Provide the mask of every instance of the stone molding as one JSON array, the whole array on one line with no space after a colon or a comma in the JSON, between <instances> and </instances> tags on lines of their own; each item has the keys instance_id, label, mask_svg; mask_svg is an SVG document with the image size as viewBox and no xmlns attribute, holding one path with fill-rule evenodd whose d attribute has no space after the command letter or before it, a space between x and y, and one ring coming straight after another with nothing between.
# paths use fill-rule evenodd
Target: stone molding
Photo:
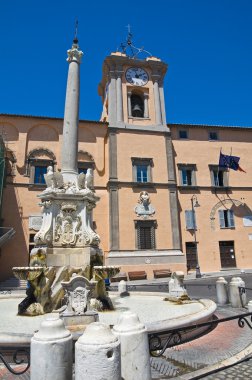
<instances>
[{"instance_id":1,"label":"stone molding","mask_svg":"<svg viewBox=\"0 0 252 380\"><path fill-rule=\"evenodd\" d=\"M229 198L231 199L225 199L216 203L214 207L211 209L210 216L211 230L215 231L215 216L216 212L220 207L224 207L227 209L226 205L230 205L230 209L231 208L233 204L234 205L238 207L240 206L244 206L244 203L238 200L233 199Z\"/></svg>"}]
</instances>

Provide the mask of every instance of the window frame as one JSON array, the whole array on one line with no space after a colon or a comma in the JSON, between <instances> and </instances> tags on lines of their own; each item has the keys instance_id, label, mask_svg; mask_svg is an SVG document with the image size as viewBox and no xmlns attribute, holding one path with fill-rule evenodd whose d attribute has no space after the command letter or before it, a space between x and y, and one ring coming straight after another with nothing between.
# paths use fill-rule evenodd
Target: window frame
<instances>
[{"instance_id":1,"label":"window frame","mask_svg":"<svg viewBox=\"0 0 252 380\"><path fill-rule=\"evenodd\" d=\"M136 245L136 249L139 250L155 250L156 248L156 235L155 231L157 227L157 221L155 220L135 220L134 223L135 223ZM142 240L141 235L141 228L149 228L150 230L150 235L149 237L151 245L150 247L143 247L141 244Z\"/></svg>"},{"instance_id":2,"label":"window frame","mask_svg":"<svg viewBox=\"0 0 252 380\"><path fill-rule=\"evenodd\" d=\"M94 166L94 162L88 161L78 161L77 168L78 174L82 173L83 172L86 174L87 169L93 169L94 171L95 164ZM83 169L83 171L82 171L79 170Z\"/></svg>"},{"instance_id":3,"label":"window frame","mask_svg":"<svg viewBox=\"0 0 252 380\"><path fill-rule=\"evenodd\" d=\"M184 140L188 139L189 138L188 134L189 136L188 130L184 129L183 130L179 130L178 133L178 138ZM181 133L185 133L186 135L186 137L182 137L181 134Z\"/></svg>"},{"instance_id":4,"label":"window frame","mask_svg":"<svg viewBox=\"0 0 252 380\"><path fill-rule=\"evenodd\" d=\"M46 186L46 183L35 183L35 173L36 167L45 167L52 166L54 171L54 169L55 161L51 159L47 158L49 159L30 158L28 161L28 171L27 175L31 178L30 179L29 181L31 185L38 186Z\"/></svg>"},{"instance_id":5,"label":"window frame","mask_svg":"<svg viewBox=\"0 0 252 380\"><path fill-rule=\"evenodd\" d=\"M186 188L190 188L195 187L197 186L196 177L196 173L197 169L196 164L181 164L181 163L177 165L178 167L180 183L180 186ZM186 172L190 171L191 173L191 184L185 184L184 181L183 174L186 170Z\"/></svg>"},{"instance_id":6,"label":"window frame","mask_svg":"<svg viewBox=\"0 0 252 380\"><path fill-rule=\"evenodd\" d=\"M133 182L140 184L146 184L151 183L153 182L152 177L153 158L147 158L131 157L132 165L132 174ZM138 181L137 174L137 167L139 167L140 166L147 166L147 181Z\"/></svg>"},{"instance_id":7,"label":"window frame","mask_svg":"<svg viewBox=\"0 0 252 380\"><path fill-rule=\"evenodd\" d=\"M212 187L222 189L220 188L225 188L229 187L228 179L228 170L224 168L221 168L217 165L211 165L213 164L209 165L210 175L211 181L211 185ZM216 182L215 177L216 173L220 173L221 172L223 176L223 185L218 185Z\"/></svg>"},{"instance_id":8,"label":"window frame","mask_svg":"<svg viewBox=\"0 0 252 380\"><path fill-rule=\"evenodd\" d=\"M208 131L208 140L211 141L218 141L219 139L219 135L217 131ZM212 134L216 134L216 138L211 138L210 135Z\"/></svg>"},{"instance_id":9,"label":"window frame","mask_svg":"<svg viewBox=\"0 0 252 380\"><path fill-rule=\"evenodd\" d=\"M234 215L234 211L230 209L224 209L226 210L220 209L222 210L218 210L219 217L219 221L220 229L235 229L235 222Z\"/></svg>"}]
</instances>

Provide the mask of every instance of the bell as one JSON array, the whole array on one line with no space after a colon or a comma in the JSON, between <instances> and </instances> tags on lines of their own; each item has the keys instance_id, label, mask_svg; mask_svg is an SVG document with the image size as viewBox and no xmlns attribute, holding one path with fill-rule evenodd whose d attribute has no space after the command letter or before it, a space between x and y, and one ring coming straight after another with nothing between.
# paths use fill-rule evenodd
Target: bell
<instances>
[{"instance_id":1,"label":"bell","mask_svg":"<svg viewBox=\"0 0 252 380\"><path fill-rule=\"evenodd\" d=\"M136 104L136 106L135 104L132 110L132 116L135 117L143 117L143 112L140 106L138 105L140 104Z\"/></svg>"}]
</instances>

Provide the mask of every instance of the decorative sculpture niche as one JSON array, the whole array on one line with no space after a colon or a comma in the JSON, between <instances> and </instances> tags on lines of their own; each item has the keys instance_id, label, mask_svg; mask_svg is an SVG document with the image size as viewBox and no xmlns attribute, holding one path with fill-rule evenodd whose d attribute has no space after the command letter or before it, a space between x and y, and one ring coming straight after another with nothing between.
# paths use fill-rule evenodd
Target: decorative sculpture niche
<instances>
[{"instance_id":1,"label":"decorative sculpture niche","mask_svg":"<svg viewBox=\"0 0 252 380\"><path fill-rule=\"evenodd\" d=\"M135 211L138 217L140 217L144 219L147 219L152 216L155 212L155 208L152 206L149 195L147 191L141 191L140 194L138 202L138 204L135 208Z\"/></svg>"}]
</instances>

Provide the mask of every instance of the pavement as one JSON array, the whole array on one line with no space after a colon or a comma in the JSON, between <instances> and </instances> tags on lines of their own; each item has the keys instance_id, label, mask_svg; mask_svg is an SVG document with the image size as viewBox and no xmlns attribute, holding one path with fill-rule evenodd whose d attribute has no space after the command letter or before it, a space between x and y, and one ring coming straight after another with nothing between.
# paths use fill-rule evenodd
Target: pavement
<instances>
[{"instance_id":1,"label":"pavement","mask_svg":"<svg viewBox=\"0 0 252 380\"><path fill-rule=\"evenodd\" d=\"M219 324L214 330L207 334L190 342L167 349L161 358L157 358L151 357L152 380L164 380L162 379L177 380L206 379L212 380L233 379L231 380L248 379L252 379L252 360L248 360L252 355L252 330L245 324L244 328L239 328L237 319ZM235 271L216 272L209 274L204 274L202 279L195 279L195 274L190 274L185 277L185 283L198 283L203 282L208 278L213 280L221 276L240 276L245 272ZM163 292L167 284L167 279L156 279L154 280L131 281L129 284L133 290L139 286L154 287ZM229 305L226 306L218 306L215 314L219 318L224 318L247 312L247 309L234 309ZM19 376L13 375L4 367L0 365L0 380L26 380L30 379L30 370ZM10 294L1 294L0 290L0 298L22 296L23 292L15 291ZM24 368L24 366L14 366L15 370ZM252 274L252 270L246 270L246 273Z\"/></svg>"}]
</instances>

